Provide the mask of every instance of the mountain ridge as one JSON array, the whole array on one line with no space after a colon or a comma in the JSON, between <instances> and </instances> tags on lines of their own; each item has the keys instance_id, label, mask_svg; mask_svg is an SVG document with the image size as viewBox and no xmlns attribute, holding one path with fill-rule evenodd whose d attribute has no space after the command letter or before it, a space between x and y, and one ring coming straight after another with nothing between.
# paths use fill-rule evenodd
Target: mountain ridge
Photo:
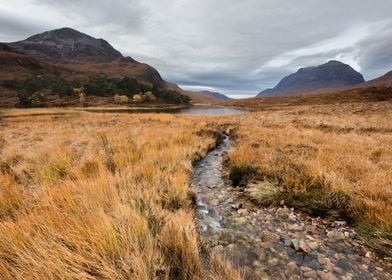
<instances>
[{"instance_id":1,"label":"mountain ridge","mask_svg":"<svg viewBox=\"0 0 392 280\"><path fill-rule=\"evenodd\" d=\"M58 29L52 30L33 35L24 40L8 43L9 46L17 50L34 56L43 59L73 59L77 60L82 59L96 59L98 58L103 61L110 61L121 58L124 56L105 40L100 38L98 39L69 27L65 27Z\"/></svg>"},{"instance_id":2,"label":"mountain ridge","mask_svg":"<svg viewBox=\"0 0 392 280\"><path fill-rule=\"evenodd\" d=\"M326 90L343 88L364 83L365 81L361 73L354 70L350 65L335 60L331 60L326 63L321 65L301 68L296 72L284 77L274 88L265 90L259 93L258 96L273 96L296 95Z\"/></svg>"}]
</instances>

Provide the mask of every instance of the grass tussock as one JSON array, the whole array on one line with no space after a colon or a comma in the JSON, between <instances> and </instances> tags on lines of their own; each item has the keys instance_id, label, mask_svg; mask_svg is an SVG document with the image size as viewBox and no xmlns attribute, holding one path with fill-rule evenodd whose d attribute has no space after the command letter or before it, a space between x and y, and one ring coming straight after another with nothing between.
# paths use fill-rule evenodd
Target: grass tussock
<instances>
[{"instance_id":1,"label":"grass tussock","mask_svg":"<svg viewBox=\"0 0 392 280\"><path fill-rule=\"evenodd\" d=\"M201 257L188 187L194 155L204 155L216 140L213 134L199 133L214 126L209 121L186 117L179 118L168 115L125 115L80 113L54 117L50 115L32 116L27 112L15 112L16 116L2 121L0 159L0 273L3 279L220 279L240 279L239 273L217 255L212 259L216 265L208 268Z\"/></svg>"}]
</instances>

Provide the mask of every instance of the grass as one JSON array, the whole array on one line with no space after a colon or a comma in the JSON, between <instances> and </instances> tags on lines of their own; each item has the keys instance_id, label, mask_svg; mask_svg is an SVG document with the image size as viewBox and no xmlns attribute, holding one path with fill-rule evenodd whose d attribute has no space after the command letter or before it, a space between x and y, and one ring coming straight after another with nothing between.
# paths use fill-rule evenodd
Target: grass
<instances>
[{"instance_id":1,"label":"grass","mask_svg":"<svg viewBox=\"0 0 392 280\"><path fill-rule=\"evenodd\" d=\"M287 204L316 214L329 215L337 214L354 222L359 227L374 227L373 231L390 240L392 236L392 123L392 102L379 102L353 103L315 105L289 106L271 111L264 110L247 115L237 116L236 147L228 154L231 171L251 165L258 169L257 174L246 180L265 180L271 182L280 188L280 195L273 194L277 201L284 199ZM254 195L264 191L252 188Z\"/></svg>"},{"instance_id":2,"label":"grass","mask_svg":"<svg viewBox=\"0 0 392 280\"><path fill-rule=\"evenodd\" d=\"M243 275L228 263L223 256L213 253L207 265L204 260L204 249L195 228L192 204L194 197L189 187L192 164L216 144L220 131L231 130L235 145L228 154L228 166L234 185L248 185L247 193L261 204L285 203L312 213L346 218L355 225L360 234L372 240L383 240L382 245L387 252L392 239L392 124L392 105L390 101L291 105L266 110L265 104L259 108L252 102L254 113L220 117L211 117L159 114L136 114L96 113L66 109L6 110L0 120L0 275L6 279L42 279L49 278L72 279L240 279ZM244 107L247 102L239 101Z\"/></svg>"},{"instance_id":3,"label":"grass","mask_svg":"<svg viewBox=\"0 0 392 280\"><path fill-rule=\"evenodd\" d=\"M126 279L240 279L240 274L215 254L209 266L204 263L193 219L193 212L188 186L192 165L195 155L203 156L216 141L212 134L200 133L215 126L207 120L192 118L149 114L143 115L75 113L31 116L29 110L13 112L13 116L0 121L1 156L0 191L0 273L4 279L93 279L97 278Z\"/></svg>"}]
</instances>

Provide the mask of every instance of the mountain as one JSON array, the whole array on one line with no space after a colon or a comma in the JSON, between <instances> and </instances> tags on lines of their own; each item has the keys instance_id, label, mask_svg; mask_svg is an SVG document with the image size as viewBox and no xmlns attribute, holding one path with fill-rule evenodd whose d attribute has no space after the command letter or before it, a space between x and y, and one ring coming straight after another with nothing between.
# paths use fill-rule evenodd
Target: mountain
<instances>
[{"instance_id":1,"label":"mountain","mask_svg":"<svg viewBox=\"0 0 392 280\"><path fill-rule=\"evenodd\" d=\"M62 28L56 30L48 31L35 35L21 41L8 44L11 47L15 49L29 54L38 58L50 59L69 60L97 59L103 61L111 61L123 57L121 53L115 49L106 41L102 39L97 39L73 29L69 28Z\"/></svg>"},{"instance_id":2,"label":"mountain","mask_svg":"<svg viewBox=\"0 0 392 280\"><path fill-rule=\"evenodd\" d=\"M147 64L141 63L130 57L125 57L105 40L95 38L68 27L44 32L30 37L24 40L6 44L11 48L29 55L37 59L65 67L83 75L100 75L104 74L113 77L120 77L128 76L133 77L144 83L150 83L161 87L165 87L165 82L156 69Z\"/></svg>"},{"instance_id":3,"label":"mountain","mask_svg":"<svg viewBox=\"0 0 392 280\"><path fill-rule=\"evenodd\" d=\"M137 80L141 84L150 84L158 88L162 91L171 90L190 97L197 103L209 103L219 100L207 95L195 95L183 90L176 85L165 81L156 69L147 64L139 62L129 56L125 57L105 40L99 39L70 28L62 28L34 35L24 40L11 43L0 43L0 107L13 107L17 101L17 91L21 83L27 79L37 79L47 83L57 79L60 86L65 84L60 80L65 80L69 83L78 82L86 83L100 79L109 79L129 77ZM64 103L64 98L57 97L47 92L53 102L48 104L63 106L72 105L73 101ZM106 100L100 92L100 104L105 104Z\"/></svg>"},{"instance_id":4,"label":"mountain","mask_svg":"<svg viewBox=\"0 0 392 280\"><path fill-rule=\"evenodd\" d=\"M217 99L218 100L228 100L232 99L230 98L224 94L217 92L213 92L205 90L206 91L201 91L197 92L197 93L206 95Z\"/></svg>"},{"instance_id":5,"label":"mountain","mask_svg":"<svg viewBox=\"0 0 392 280\"><path fill-rule=\"evenodd\" d=\"M331 60L323 65L301 68L295 73L285 77L279 82L277 86L272 89L268 89L260 93L258 96L274 96L297 95L320 92L328 90L348 87L365 82L363 76L348 65L338 61Z\"/></svg>"}]
</instances>

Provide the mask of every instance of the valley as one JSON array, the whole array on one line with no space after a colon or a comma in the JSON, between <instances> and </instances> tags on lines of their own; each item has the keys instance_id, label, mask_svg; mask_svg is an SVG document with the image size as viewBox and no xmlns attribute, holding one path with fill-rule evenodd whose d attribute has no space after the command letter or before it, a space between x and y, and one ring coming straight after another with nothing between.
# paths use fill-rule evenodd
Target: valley
<instances>
[{"instance_id":1,"label":"valley","mask_svg":"<svg viewBox=\"0 0 392 280\"><path fill-rule=\"evenodd\" d=\"M389 101L314 105L295 105L252 112L234 115L195 115L102 113L70 109L24 109L2 110L0 119L1 167L0 180L2 184L0 241L1 260L0 273L11 278L22 278L26 274L38 277L88 277L167 279L241 279L250 275L249 269L259 275L282 277L297 275L298 279L312 277L372 277L389 280L391 269L391 217L392 197L389 191L392 143L390 122L392 107ZM208 154L222 139L222 133L229 135L231 144ZM257 254L249 252L250 259L243 259L246 246L255 243L260 248ZM211 212L211 207L217 207L211 214L219 223L203 218L204 208ZM210 166L208 160L219 161ZM199 198L205 206L198 205Z\"/></svg>"}]
</instances>

